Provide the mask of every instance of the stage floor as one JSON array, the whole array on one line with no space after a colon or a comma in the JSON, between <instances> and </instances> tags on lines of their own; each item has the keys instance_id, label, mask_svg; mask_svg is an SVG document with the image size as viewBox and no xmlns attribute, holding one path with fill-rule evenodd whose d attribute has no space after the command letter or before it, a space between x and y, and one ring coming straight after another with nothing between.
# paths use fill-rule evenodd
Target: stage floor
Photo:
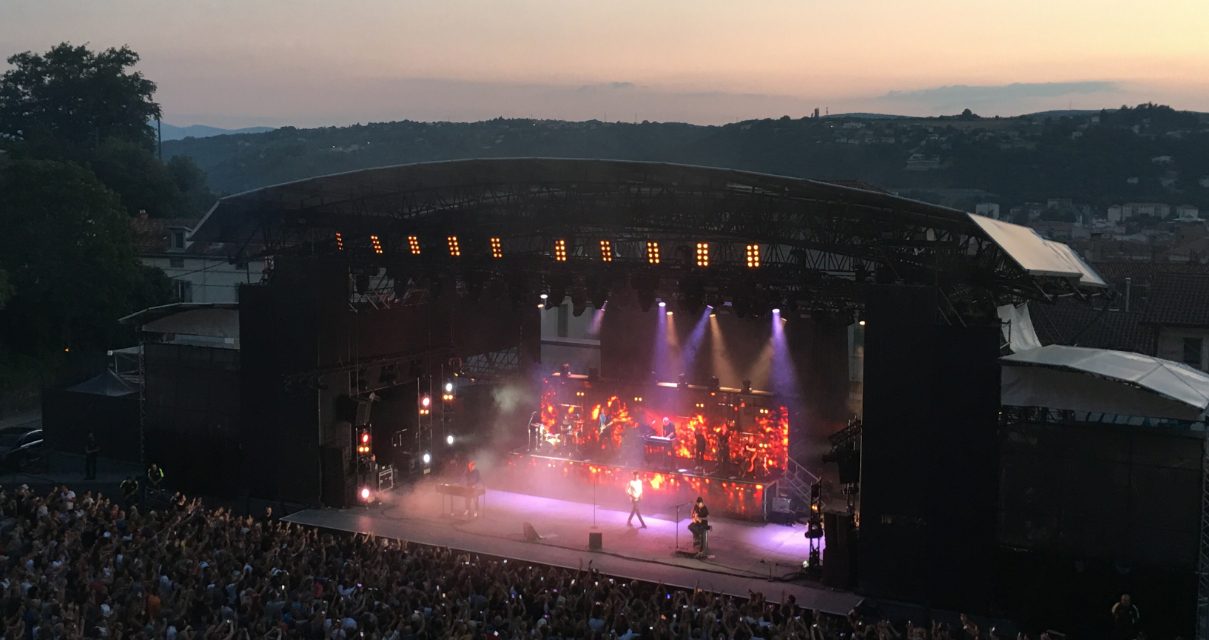
<instances>
[{"instance_id":1,"label":"stage floor","mask_svg":"<svg viewBox=\"0 0 1209 640\"><path fill-rule=\"evenodd\" d=\"M800 606L836 614L845 614L861 601L860 596L800 579L785 580L798 572L809 551L803 525L759 524L745 521L711 518L710 548L714 558L703 560L676 555L677 533L681 549L691 548L691 535L687 532L688 508L681 509L681 522L677 528L673 513L644 513L648 529L626 527L627 509L596 507L593 530L593 504L541 497L498 490L489 490L479 519L454 518L442 514L442 498L431 485L420 485L414 492L385 494L383 506L370 508L303 510L283 519L293 523L342 531L364 533L472 552L570 568L586 567L589 561L602 572L621 577L690 588L696 587L743 597L751 591L762 592L773 601L792 593ZM603 533L603 551L593 552L587 549L589 531ZM523 525L529 521L543 539L532 544L523 540ZM462 499L454 499L455 506L460 510Z\"/></svg>"}]
</instances>

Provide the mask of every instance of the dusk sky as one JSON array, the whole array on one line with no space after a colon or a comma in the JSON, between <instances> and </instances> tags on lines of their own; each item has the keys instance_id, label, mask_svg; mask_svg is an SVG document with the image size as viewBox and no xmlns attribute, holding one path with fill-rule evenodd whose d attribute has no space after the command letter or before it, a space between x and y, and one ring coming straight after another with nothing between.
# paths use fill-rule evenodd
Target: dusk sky
<instances>
[{"instance_id":1,"label":"dusk sky","mask_svg":"<svg viewBox=\"0 0 1209 640\"><path fill-rule=\"evenodd\" d=\"M1149 101L1209 112L1209 3L1205 0L1118 1L1108 0L727 0L287 0L3 0L0 4L0 54L46 50L58 42L87 43L96 48L128 44L142 55L141 71L157 83L165 121L175 124L319 126L393 120L477 120L495 117L679 121L717 123L753 118L807 115L815 106L833 113L865 111L926 115L956 113L966 106L983 115L1010 115L1048 109L1112 107Z\"/></svg>"}]
</instances>

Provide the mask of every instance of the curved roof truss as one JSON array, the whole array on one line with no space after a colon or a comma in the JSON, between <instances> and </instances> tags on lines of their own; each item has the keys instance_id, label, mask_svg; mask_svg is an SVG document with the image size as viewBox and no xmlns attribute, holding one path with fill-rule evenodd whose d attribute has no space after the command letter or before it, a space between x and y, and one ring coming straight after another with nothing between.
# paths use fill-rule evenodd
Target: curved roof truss
<instances>
[{"instance_id":1,"label":"curved roof truss","mask_svg":"<svg viewBox=\"0 0 1209 640\"><path fill-rule=\"evenodd\" d=\"M411 164L337 174L268 187L224 198L215 205L193 236L195 240L230 243L274 255L301 253L342 258L357 266L383 266L398 272L519 271L548 281L578 278L644 274L663 284L701 281L704 288L758 288L775 297L831 299L859 303L861 284L868 282L938 285L949 300L995 305L1011 301L1099 295L1108 291L1102 279L1066 245L1045 241L1029 229L886 193L823 182L715 168L626 161L543 159L490 159ZM698 264L698 242L707 244L708 268ZM659 244L658 265L647 255L650 242ZM601 241L608 241L612 260L605 263ZM748 264L754 244L757 264ZM457 256L448 244L457 237Z\"/></svg>"}]
</instances>

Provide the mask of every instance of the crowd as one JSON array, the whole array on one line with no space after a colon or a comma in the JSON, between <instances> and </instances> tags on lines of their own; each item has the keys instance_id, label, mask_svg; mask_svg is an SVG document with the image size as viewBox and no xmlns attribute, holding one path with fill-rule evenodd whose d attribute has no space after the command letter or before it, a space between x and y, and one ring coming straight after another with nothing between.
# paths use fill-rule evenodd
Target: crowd
<instances>
[{"instance_id":1,"label":"crowd","mask_svg":"<svg viewBox=\"0 0 1209 640\"><path fill-rule=\"evenodd\" d=\"M588 567L572 570L469 555L451 550L359 535L354 536L298 527L266 517L241 516L177 495L165 509L146 511L90 493L79 495L63 486L41 496L24 487L0 490L0 535L5 639L43 640L62 638L146 638L228 640L239 638L382 638L392 640L431 638L527 638L810 639L940 640L997 637L964 618L959 625L895 626L883 621L867 623L858 616L821 616L797 607L791 596L775 602L755 593L744 599L612 578Z\"/></svg>"}]
</instances>

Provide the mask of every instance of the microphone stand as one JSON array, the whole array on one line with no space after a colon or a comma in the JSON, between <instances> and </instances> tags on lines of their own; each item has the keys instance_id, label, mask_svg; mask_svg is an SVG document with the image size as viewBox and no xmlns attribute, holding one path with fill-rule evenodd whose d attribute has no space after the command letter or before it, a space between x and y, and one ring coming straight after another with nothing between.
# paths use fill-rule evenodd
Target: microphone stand
<instances>
[{"instance_id":1,"label":"microphone stand","mask_svg":"<svg viewBox=\"0 0 1209 640\"><path fill-rule=\"evenodd\" d=\"M598 474L593 474L593 529L597 528L597 496L596 498L597 488Z\"/></svg>"},{"instance_id":2,"label":"microphone stand","mask_svg":"<svg viewBox=\"0 0 1209 640\"><path fill-rule=\"evenodd\" d=\"M684 505L678 503L675 507L675 551L678 553L680 550L678 541L679 529L679 524L680 520L679 513L680 508Z\"/></svg>"}]
</instances>

